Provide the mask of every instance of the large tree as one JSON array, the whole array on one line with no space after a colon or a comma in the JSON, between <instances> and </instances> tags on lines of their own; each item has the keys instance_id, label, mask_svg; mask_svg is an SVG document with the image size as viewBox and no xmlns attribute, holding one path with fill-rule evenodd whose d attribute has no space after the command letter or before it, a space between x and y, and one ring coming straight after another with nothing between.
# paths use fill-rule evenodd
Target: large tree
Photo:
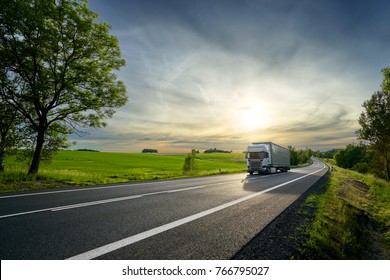
<instances>
[{"instance_id":1,"label":"large tree","mask_svg":"<svg viewBox=\"0 0 390 280\"><path fill-rule=\"evenodd\" d=\"M126 63L121 57L119 45L115 36L109 35L110 27L107 23L96 22L98 15L88 10L88 0L0 0L0 66L6 74L7 82L0 85L2 98L19 111L30 124L36 133L35 150L28 174L34 174L38 172L40 159L48 131L58 130L59 133L76 131L83 127L101 127L105 125L104 119L113 115L115 108L123 106L127 100L125 85L115 76L115 70L119 70Z\"/></svg>"},{"instance_id":2,"label":"large tree","mask_svg":"<svg viewBox=\"0 0 390 280\"><path fill-rule=\"evenodd\" d=\"M389 68L385 68L382 72L384 73L384 81L382 85L382 91L379 91L373 94L370 99L364 102L363 105L364 110L361 114L359 120L361 127L357 132L357 134L360 139L367 140L374 145L372 146L379 156L381 154L385 178L390 181L390 87L389 89L390 73Z\"/></svg>"}]
</instances>

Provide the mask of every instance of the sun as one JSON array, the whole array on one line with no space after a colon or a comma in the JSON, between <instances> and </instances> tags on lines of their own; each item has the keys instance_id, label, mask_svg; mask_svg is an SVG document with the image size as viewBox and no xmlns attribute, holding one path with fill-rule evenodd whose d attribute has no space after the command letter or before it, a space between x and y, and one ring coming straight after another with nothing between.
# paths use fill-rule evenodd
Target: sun
<instances>
[{"instance_id":1,"label":"sun","mask_svg":"<svg viewBox=\"0 0 390 280\"><path fill-rule=\"evenodd\" d=\"M236 113L235 116L237 126L243 130L248 131L263 129L269 126L271 118L270 118L268 109L264 106L257 104L256 105L246 106L241 107Z\"/></svg>"}]
</instances>

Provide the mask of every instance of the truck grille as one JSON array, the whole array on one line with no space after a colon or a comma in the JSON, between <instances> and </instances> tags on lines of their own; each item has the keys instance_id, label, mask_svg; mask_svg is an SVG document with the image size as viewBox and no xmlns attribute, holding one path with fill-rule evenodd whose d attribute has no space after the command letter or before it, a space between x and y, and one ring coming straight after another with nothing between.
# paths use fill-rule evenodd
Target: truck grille
<instances>
[{"instance_id":1,"label":"truck grille","mask_svg":"<svg viewBox=\"0 0 390 280\"><path fill-rule=\"evenodd\" d=\"M261 166L261 161L255 161L251 160L250 163L250 167L253 168L260 168Z\"/></svg>"}]
</instances>

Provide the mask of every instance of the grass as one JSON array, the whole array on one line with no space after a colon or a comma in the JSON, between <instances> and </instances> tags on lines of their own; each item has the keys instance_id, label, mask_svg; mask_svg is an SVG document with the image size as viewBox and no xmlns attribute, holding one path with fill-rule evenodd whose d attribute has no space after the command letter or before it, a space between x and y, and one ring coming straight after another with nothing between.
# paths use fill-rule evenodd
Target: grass
<instances>
[{"instance_id":1,"label":"grass","mask_svg":"<svg viewBox=\"0 0 390 280\"><path fill-rule=\"evenodd\" d=\"M183 154L174 154L170 155L138 153L118 153L75 151L60 151L50 164L42 164L37 176L26 176L28 167L25 163L19 162L11 157L7 158L5 173L0 173L0 192L19 191L86 185L90 185L114 183L143 181L187 177L182 171L185 155ZM243 172L246 168L244 155L231 153L227 154L198 154L196 158L197 170L190 176L202 176Z\"/></svg>"},{"instance_id":2,"label":"grass","mask_svg":"<svg viewBox=\"0 0 390 280\"><path fill-rule=\"evenodd\" d=\"M332 164L332 171L327 186L326 192L309 196L305 205L316 208L316 213L313 221L304 229L307 237L299 249L302 258L309 259L390 259L390 183L370 175L366 175L337 167Z\"/></svg>"}]
</instances>

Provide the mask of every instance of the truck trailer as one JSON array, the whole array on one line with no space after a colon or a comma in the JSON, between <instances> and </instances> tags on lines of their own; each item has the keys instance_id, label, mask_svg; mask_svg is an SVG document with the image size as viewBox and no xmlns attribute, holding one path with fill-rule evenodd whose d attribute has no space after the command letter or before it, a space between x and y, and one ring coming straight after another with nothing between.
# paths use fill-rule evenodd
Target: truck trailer
<instances>
[{"instance_id":1,"label":"truck trailer","mask_svg":"<svg viewBox=\"0 0 390 280\"><path fill-rule=\"evenodd\" d=\"M252 175L255 171L259 174L268 174L275 173L279 171L283 172L287 172L290 168L290 153L289 149L275 144L271 142L259 142L257 143L253 143L248 146L246 153L247 167L247 171Z\"/></svg>"}]
</instances>

